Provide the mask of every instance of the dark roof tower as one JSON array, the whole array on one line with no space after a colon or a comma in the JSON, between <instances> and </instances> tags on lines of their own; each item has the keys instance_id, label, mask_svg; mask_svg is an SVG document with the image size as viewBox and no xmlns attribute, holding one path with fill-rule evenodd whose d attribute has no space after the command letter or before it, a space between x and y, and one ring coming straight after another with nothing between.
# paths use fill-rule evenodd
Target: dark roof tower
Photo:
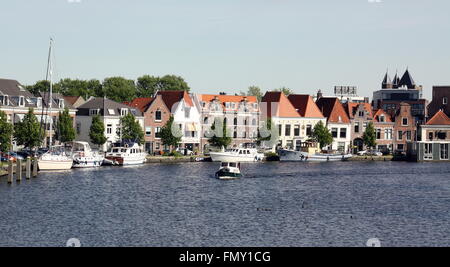
<instances>
[{"instance_id":1,"label":"dark roof tower","mask_svg":"<svg viewBox=\"0 0 450 267\"><path fill-rule=\"evenodd\" d=\"M386 72L385 76L382 83L382 89L391 89L392 87L392 82L389 76L388 72Z\"/></svg>"},{"instance_id":2,"label":"dark roof tower","mask_svg":"<svg viewBox=\"0 0 450 267\"><path fill-rule=\"evenodd\" d=\"M409 89L415 89L416 87L416 85L413 78L412 77L408 69L407 69L405 73L401 79L399 85L399 87L401 87L405 86Z\"/></svg>"},{"instance_id":3,"label":"dark roof tower","mask_svg":"<svg viewBox=\"0 0 450 267\"><path fill-rule=\"evenodd\" d=\"M392 82L392 86L393 84L392 88L394 89L398 89L399 88L400 80L399 76L398 75L398 71L397 71Z\"/></svg>"}]
</instances>

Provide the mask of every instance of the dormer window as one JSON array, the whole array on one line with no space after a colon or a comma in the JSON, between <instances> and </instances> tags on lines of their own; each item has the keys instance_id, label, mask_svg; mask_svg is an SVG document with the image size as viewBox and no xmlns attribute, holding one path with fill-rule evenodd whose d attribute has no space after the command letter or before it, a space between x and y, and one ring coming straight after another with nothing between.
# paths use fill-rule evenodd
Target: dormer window
<instances>
[{"instance_id":1,"label":"dormer window","mask_svg":"<svg viewBox=\"0 0 450 267\"><path fill-rule=\"evenodd\" d=\"M8 95L0 95L0 104L6 106L10 105L9 104L9 99Z\"/></svg>"},{"instance_id":2,"label":"dormer window","mask_svg":"<svg viewBox=\"0 0 450 267\"><path fill-rule=\"evenodd\" d=\"M38 97L40 98L37 98L36 103L36 107L40 108L41 106L42 108L42 98Z\"/></svg>"},{"instance_id":3,"label":"dormer window","mask_svg":"<svg viewBox=\"0 0 450 267\"><path fill-rule=\"evenodd\" d=\"M19 96L19 100L18 104L20 107L24 107L25 105L25 100L24 96Z\"/></svg>"},{"instance_id":4,"label":"dormer window","mask_svg":"<svg viewBox=\"0 0 450 267\"><path fill-rule=\"evenodd\" d=\"M385 116L383 115L381 116L380 117L380 122L385 122Z\"/></svg>"},{"instance_id":5,"label":"dormer window","mask_svg":"<svg viewBox=\"0 0 450 267\"><path fill-rule=\"evenodd\" d=\"M94 116L99 115L99 111L101 110L98 109L90 109L90 113L89 111L90 116Z\"/></svg>"},{"instance_id":6,"label":"dormer window","mask_svg":"<svg viewBox=\"0 0 450 267\"><path fill-rule=\"evenodd\" d=\"M122 110L121 108L121 116L126 116L128 113L128 109L123 108Z\"/></svg>"},{"instance_id":7,"label":"dormer window","mask_svg":"<svg viewBox=\"0 0 450 267\"><path fill-rule=\"evenodd\" d=\"M64 109L65 108L64 101L63 99L59 99L58 102L58 106L60 109Z\"/></svg>"},{"instance_id":8,"label":"dormer window","mask_svg":"<svg viewBox=\"0 0 450 267\"><path fill-rule=\"evenodd\" d=\"M448 99L449 98L445 97L443 99L443 105L448 105Z\"/></svg>"},{"instance_id":9,"label":"dormer window","mask_svg":"<svg viewBox=\"0 0 450 267\"><path fill-rule=\"evenodd\" d=\"M402 126L408 126L408 118L403 118L402 121Z\"/></svg>"}]
</instances>

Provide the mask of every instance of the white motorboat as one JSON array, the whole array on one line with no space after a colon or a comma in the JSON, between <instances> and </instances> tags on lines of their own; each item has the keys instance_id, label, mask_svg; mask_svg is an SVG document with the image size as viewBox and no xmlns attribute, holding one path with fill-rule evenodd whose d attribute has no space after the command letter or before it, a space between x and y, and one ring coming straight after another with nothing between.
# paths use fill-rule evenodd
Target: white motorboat
<instances>
[{"instance_id":1,"label":"white motorboat","mask_svg":"<svg viewBox=\"0 0 450 267\"><path fill-rule=\"evenodd\" d=\"M56 146L51 148L48 152L42 155L38 160L38 166L39 170L43 171L66 170L70 170L73 165L73 159L68 154L62 146Z\"/></svg>"},{"instance_id":2,"label":"white motorboat","mask_svg":"<svg viewBox=\"0 0 450 267\"><path fill-rule=\"evenodd\" d=\"M216 172L216 178L222 180L231 180L238 179L242 177L241 170L240 171L241 166L240 163L234 162L222 162L221 166L218 172Z\"/></svg>"},{"instance_id":3,"label":"white motorboat","mask_svg":"<svg viewBox=\"0 0 450 267\"><path fill-rule=\"evenodd\" d=\"M320 162L341 161L345 161L353 157L351 154L332 154L320 153L319 145L314 142L304 142L297 150L283 149L278 150L278 154L280 158L280 161L303 162Z\"/></svg>"},{"instance_id":4,"label":"white motorboat","mask_svg":"<svg viewBox=\"0 0 450 267\"><path fill-rule=\"evenodd\" d=\"M108 163L115 165L122 165L120 166L129 165L137 165L145 163L147 154L142 150L138 144L134 143L130 143L128 144L117 144L112 147L110 151L106 154L105 161Z\"/></svg>"},{"instance_id":5,"label":"white motorboat","mask_svg":"<svg viewBox=\"0 0 450 267\"><path fill-rule=\"evenodd\" d=\"M73 167L76 168L87 168L98 167L102 166L103 162L105 158L102 154L96 151L93 151L90 146L89 143L85 142L73 142L73 163L74 161Z\"/></svg>"},{"instance_id":6,"label":"white motorboat","mask_svg":"<svg viewBox=\"0 0 450 267\"><path fill-rule=\"evenodd\" d=\"M262 161L264 158L264 154L260 153L258 153L257 149L253 148L234 148L236 149L231 149L226 151L220 152L211 152L210 155L213 162L255 162Z\"/></svg>"}]
</instances>

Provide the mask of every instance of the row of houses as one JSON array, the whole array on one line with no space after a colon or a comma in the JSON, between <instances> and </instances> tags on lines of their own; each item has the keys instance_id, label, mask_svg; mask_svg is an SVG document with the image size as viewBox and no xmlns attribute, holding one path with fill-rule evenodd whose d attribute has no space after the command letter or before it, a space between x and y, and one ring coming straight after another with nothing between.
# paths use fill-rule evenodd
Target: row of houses
<instances>
[{"instance_id":1,"label":"row of houses","mask_svg":"<svg viewBox=\"0 0 450 267\"><path fill-rule=\"evenodd\" d=\"M309 139L315 126L320 122L325 123L332 134L334 142L327 149L344 153L351 152L355 153L364 149L363 135L369 123L373 123L376 131L377 149L383 151L411 153L421 159L437 158L448 154L448 145L439 143L450 141L449 129L450 124L448 102L450 95L450 87L437 86L433 88L433 99L430 104L422 96L423 87L416 85L408 69L401 78L397 73L392 81L387 73L381 83L381 89L374 92L373 102L369 103L368 98L357 96L356 87L335 87L335 96L324 96L320 91L316 96L294 94L287 96L280 92L267 92L260 103L255 96L240 96L221 93L216 95L206 94L192 94L182 91L163 91L150 98L138 98L126 103L118 103L105 98L92 98L85 100L81 97L64 97L54 93L51 104L53 112L49 114L49 103L45 94L34 96L16 81L0 79L0 109L6 112L11 123L17 123L32 107L39 119L49 124L50 120L56 121L59 112L67 107L74 120L78 141L90 141L89 132L93 116L99 115L105 124L105 134L108 141L101 149L107 150L112 143L119 141L120 118L131 112L140 123L145 134L145 149L150 153L159 153L168 149L162 143L159 132L172 115L179 126L183 134L180 146L200 153L208 147L207 132L217 117L225 120L233 138L232 146L237 146L247 143L253 143L258 136L258 128L270 118L279 129L279 147L295 149ZM54 131L47 131L47 144Z\"/></svg>"}]
</instances>

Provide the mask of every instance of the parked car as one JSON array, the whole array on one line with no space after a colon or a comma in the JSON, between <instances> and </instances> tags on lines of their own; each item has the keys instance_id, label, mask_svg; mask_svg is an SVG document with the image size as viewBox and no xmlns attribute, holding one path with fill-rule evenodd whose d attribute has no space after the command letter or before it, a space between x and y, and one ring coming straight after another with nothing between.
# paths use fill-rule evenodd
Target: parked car
<instances>
[{"instance_id":1,"label":"parked car","mask_svg":"<svg viewBox=\"0 0 450 267\"><path fill-rule=\"evenodd\" d=\"M370 150L372 151L368 151L367 154L369 156L383 156L383 153L377 150Z\"/></svg>"},{"instance_id":2,"label":"parked car","mask_svg":"<svg viewBox=\"0 0 450 267\"><path fill-rule=\"evenodd\" d=\"M361 151L357 152L358 157L359 156L363 156L367 155L368 151L366 150Z\"/></svg>"},{"instance_id":3,"label":"parked car","mask_svg":"<svg viewBox=\"0 0 450 267\"><path fill-rule=\"evenodd\" d=\"M177 152L183 155L190 156L191 156L195 153L194 152L186 148L177 148L176 151Z\"/></svg>"},{"instance_id":4,"label":"parked car","mask_svg":"<svg viewBox=\"0 0 450 267\"><path fill-rule=\"evenodd\" d=\"M0 158L2 162L8 162L10 160L16 161L17 160L13 155L12 153L2 153L1 151Z\"/></svg>"}]
</instances>

